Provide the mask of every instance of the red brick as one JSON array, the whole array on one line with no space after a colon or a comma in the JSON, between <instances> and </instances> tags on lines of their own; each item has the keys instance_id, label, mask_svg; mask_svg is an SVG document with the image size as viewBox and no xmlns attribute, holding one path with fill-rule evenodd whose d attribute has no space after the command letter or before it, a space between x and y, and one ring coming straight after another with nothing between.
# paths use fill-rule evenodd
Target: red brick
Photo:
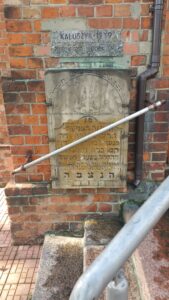
<instances>
[{"instance_id":1,"label":"red brick","mask_svg":"<svg viewBox=\"0 0 169 300\"><path fill-rule=\"evenodd\" d=\"M12 56L19 56L23 57L32 56L33 54L33 48L30 46L14 46L16 47L12 46L14 47L9 47L9 54Z\"/></svg>"},{"instance_id":2,"label":"red brick","mask_svg":"<svg viewBox=\"0 0 169 300\"><path fill-rule=\"evenodd\" d=\"M152 27L152 19L149 17L145 17L141 18L141 28L146 29L151 29Z\"/></svg>"},{"instance_id":3,"label":"red brick","mask_svg":"<svg viewBox=\"0 0 169 300\"><path fill-rule=\"evenodd\" d=\"M20 135L25 134L31 134L30 126L21 125L19 126L11 126L7 127L9 128L9 134L13 135L17 135L22 134Z\"/></svg>"},{"instance_id":4,"label":"red brick","mask_svg":"<svg viewBox=\"0 0 169 300\"><path fill-rule=\"evenodd\" d=\"M28 144L33 144L31 145L37 144L41 144L41 136L26 136L25 139L25 143Z\"/></svg>"},{"instance_id":5,"label":"red brick","mask_svg":"<svg viewBox=\"0 0 169 300\"><path fill-rule=\"evenodd\" d=\"M41 20L38 20L34 21L33 25L34 23L34 29L36 32L40 32L41 30Z\"/></svg>"},{"instance_id":6,"label":"red brick","mask_svg":"<svg viewBox=\"0 0 169 300\"><path fill-rule=\"evenodd\" d=\"M44 83L45 82L39 81L34 81L32 82L28 82L27 87L28 85L28 91L30 91L41 92L45 90Z\"/></svg>"},{"instance_id":7,"label":"red brick","mask_svg":"<svg viewBox=\"0 0 169 300\"><path fill-rule=\"evenodd\" d=\"M47 46L38 46L34 47L35 55L38 56L49 56L50 54L51 49L49 45L45 45Z\"/></svg>"},{"instance_id":8,"label":"red brick","mask_svg":"<svg viewBox=\"0 0 169 300\"><path fill-rule=\"evenodd\" d=\"M19 207L8 207L8 211L9 215L18 214L22 213L21 212L21 208Z\"/></svg>"},{"instance_id":9,"label":"red brick","mask_svg":"<svg viewBox=\"0 0 169 300\"><path fill-rule=\"evenodd\" d=\"M45 145L41 146L35 146L34 149L34 153L37 154L45 154L49 153L49 146L43 146Z\"/></svg>"},{"instance_id":10,"label":"red brick","mask_svg":"<svg viewBox=\"0 0 169 300\"><path fill-rule=\"evenodd\" d=\"M50 3L53 4L66 4L67 2L67 0L50 0Z\"/></svg>"},{"instance_id":11,"label":"red brick","mask_svg":"<svg viewBox=\"0 0 169 300\"><path fill-rule=\"evenodd\" d=\"M102 18L94 19L90 18L92 19L88 19L88 23L91 28L103 29L116 28L121 28L122 24L122 19L118 18Z\"/></svg>"},{"instance_id":12,"label":"red brick","mask_svg":"<svg viewBox=\"0 0 169 300\"><path fill-rule=\"evenodd\" d=\"M75 7L71 6L66 7L66 6L64 7L60 7L59 10L59 16L62 17L73 17L77 14L76 13Z\"/></svg>"},{"instance_id":13,"label":"red brick","mask_svg":"<svg viewBox=\"0 0 169 300\"><path fill-rule=\"evenodd\" d=\"M28 68L32 68L35 69L39 68L43 68L43 60L40 58L28 58L27 62L28 64Z\"/></svg>"},{"instance_id":14,"label":"red brick","mask_svg":"<svg viewBox=\"0 0 169 300\"><path fill-rule=\"evenodd\" d=\"M70 5L71 4L76 4L78 5L85 4L83 5L87 4L94 5L101 4L105 1L101 0L69 0Z\"/></svg>"},{"instance_id":15,"label":"red brick","mask_svg":"<svg viewBox=\"0 0 169 300\"><path fill-rule=\"evenodd\" d=\"M27 125L32 124L38 124L39 122L38 117L36 116L30 115L28 116L23 116L23 124Z\"/></svg>"},{"instance_id":16,"label":"red brick","mask_svg":"<svg viewBox=\"0 0 169 300\"><path fill-rule=\"evenodd\" d=\"M141 4L141 16L148 16L149 14L150 8L150 4L148 3L144 4Z\"/></svg>"},{"instance_id":17,"label":"red brick","mask_svg":"<svg viewBox=\"0 0 169 300\"><path fill-rule=\"evenodd\" d=\"M152 161L161 161L166 162L166 153L164 152L160 153L152 153Z\"/></svg>"},{"instance_id":18,"label":"red brick","mask_svg":"<svg viewBox=\"0 0 169 300\"><path fill-rule=\"evenodd\" d=\"M140 41L148 41L148 30L143 30L142 34L141 32L140 35Z\"/></svg>"},{"instance_id":19,"label":"red brick","mask_svg":"<svg viewBox=\"0 0 169 300\"><path fill-rule=\"evenodd\" d=\"M41 103L45 103L46 101L46 95L44 94L36 94L36 102Z\"/></svg>"},{"instance_id":20,"label":"red brick","mask_svg":"<svg viewBox=\"0 0 169 300\"><path fill-rule=\"evenodd\" d=\"M21 69L25 67L26 65L26 59L24 58L11 58L10 60L10 64L11 68L17 68L15 69L21 68Z\"/></svg>"},{"instance_id":21,"label":"red brick","mask_svg":"<svg viewBox=\"0 0 169 300\"><path fill-rule=\"evenodd\" d=\"M105 3L114 3L112 4L117 3L122 3L124 1L122 0L105 0Z\"/></svg>"},{"instance_id":22,"label":"red brick","mask_svg":"<svg viewBox=\"0 0 169 300\"><path fill-rule=\"evenodd\" d=\"M169 116L167 112L156 112L155 115L155 121L160 122L168 122L169 120Z\"/></svg>"},{"instance_id":23,"label":"red brick","mask_svg":"<svg viewBox=\"0 0 169 300\"><path fill-rule=\"evenodd\" d=\"M112 205L110 204L100 203L98 207L98 211L103 212L111 212L112 210Z\"/></svg>"},{"instance_id":24,"label":"red brick","mask_svg":"<svg viewBox=\"0 0 169 300\"><path fill-rule=\"evenodd\" d=\"M30 147L30 146L21 145L19 146L13 146L12 149L12 154L15 155L26 155L27 152L31 150Z\"/></svg>"},{"instance_id":25,"label":"red brick","mask_svg":"<svg viewBox=\"0 0 169 300\"><path fill-rule=\"evenodd\" d=\"M10 19L17 19L21 18L21 9L18 7L12 6L8 6L4 8L4 12L5 18Z\"/></svg>"},{"instance_id":26,"label":"red brick","mask_svg":"<svg viewBox=\"0 0 169 300\"><path fill-rule=\"evenodd\" d=\"M51 167L48 165L38 165L37 168L37 172L40 172L47 173L51 171Z\"/></svg>"},{"instance_id":27,"label":"red brick","mask_svg":"<svg viewBox=\"0 0 169 300\"><path fill-rule=\"evenodd\" d=\"M151 173L151 177L153 181L160 181L160 183L163 179L164 181L164 172L153 172L155 173Z\"/></svg>"},{"instance_id":28,"label":"red brick","mask_svg":"<svg viewBox=\"0 0 169 300\"><path fill-rule=\"evenodd\" d=\"M140 23L139 19L125 18L123 20L123 28L134 29L138 29L139 27L139 23Z\"/></svg>"},{"instance_id":29,"label":"red brick","mask_svg":"<svg viewBox=\"0 0 169 300\"><path fill-rule=\"evenodd\" d=\"M93 17L94 15L94 7L88 6L81 6L83 7L78 7L78 16L80 16Z\"/></svg>"},{"instance_id":30,"label":"red brick","mask_svg":"<svg viewBox=\"0 0 169 300\"><path fill-rule=\"evenodd\" d=\"M6 23L6 27L7 31L12 32L30 32L32 31L31 24L29 21L13 20L7 20Z\"/></svg>"},{"instance_id":31,"label":"red brick","mask_svg":"<svg viewBox=\"0 0 169 300\"><path fill-rule=\"evenodd\" d=\"M25 82L21 81L17 81L19 82L8 80L10 81L4 81L3 84L3 91L6 92L17 92L26 91L27 89Z\"/></svg>"},{"instance_id":32,"label":"red brick","mask_svg":"<svg viewBox=\"0 0 169 300\"><path fill-rule=\"evenodd\" d=\"M165 77L169 77L169 66L163 66L163 74Z\"/></svg>"},{"instance_id":33,"label":"red brick","mask_svg":"<svg viewBox=\"0 0 169 300\"><path fill-rule=\"evenodd\" d=\"M40 18L41 16L40 10L38 8L24 7L23 8L23 18L29 19L34 18Z\"/></svg>"},{"instance_id":34,"label":"red brick","mask_svg":"<svg viewBox=\"0 0 169 300\"><path fill-rule=\"evenodd\" d=\"M139 44L136 44L132 43L134 44L130 43L131 44L126 43L124 46L124 53L127 54L137 54L139 52L138 45Z\"/></svg>"},{"instance_id":35,"label":"red brick","mask_svg":"<svg viewBox=\"0 0 169 300\"><path fill-rule=\"evenodd\" d=\"M48 130L47 126L43 125L39 126L32 126L33 135L34 133L35 135L38 134L43 135L44 134L48 134Z\"/></svg>"},{"instance_id":36,"label":"red brick","mask_svg":"<svg viewBox=\"0 0 169 300\"><path fill-rule=\"evenodd\" d=\"M156 142L166 142L167 144L168 138L168 133L154 133L153 136L153 141Z\"/></svg>"},{"instance_id":37,"label":"red brick","mask_svg":"<svg viewBox=\"0 0 169 300\"><path fill-rule=\"evenodd\" d=\"M16 124L14 125L21 124L22 124L22 120L21 116L16 115L18 116L11 116L7 115L7 120L8 124L14 124L12 125Z\"/></svg>"},{"instance_id":38,"label":"red brick","mask_svg":"<svg viewBox=\"0 0 169 300\"><path fill-rule=\"evenodd\" d=\"M44 104L32 104L32 113L35 114L39 114L37 115L42 114L46 114L46 105Z\"/></svg>"},{"instance_id":39,"label":"red brick","mask_svg":"<svg viewBox=\"0 0 169 300\"><path fill-rule=\"evenodd\" d=\"M121 4L119 5L115 5L114 8L114 16L117 17L127 17L131 16L131 6L128 4Z\"/></svg>"},{"instance_id":40,"label":"red brick","mask_svg":"<svg viewBox=\"0 0 169 300\"><path fill-rule=\"evenodd\" d=\"M137 55L136 56L132 56L131 59L131 65L134 66L145 65L146 63L146 56L140 55L141 56Z\"/></svg>"},{"instance_id":41,"label":"red brick","mask_svg":"<svg viewBox=\"0 0 169 300\"><path fill-rule=\"evenodd\" d=\"M20 93L20 97L24 103L31 103L36 102L36 94L34 93Z\"/></svg>"},{"instance_id":42,"label":"red brick","mask_svg":"<svg viewBox=\"0 0 169 300\"><path fill-rule=\"evenodd\" d=\"M23 42L23 34L17 33L8 33L8 36L7 34L9 44L22 44Z\"/></svg>"},{"instance_id":43,"label":"red brick","mask_svg":"<svg viewBox=\"0 0 169 300\"><path fill-rule=\"evenodd\" d=\"M57 7L45 7L43 8L42 9L42 18L55 18L59 17L59 8Z\"/></svg>"},{"instance_id":44,"label":"red brick","mask_svg":"<svg viewBox=\"0 0 169 300\"><path fill-rule=\"evenodd\" d=\"M41 42L41 34L37 33L35 34L25 34L24 36L24 40L26 44L40 44Z\"/></svg>"},{"instance_id":45,"label":"red brick","mask_svg":"<svg viewBox=\"0 0 169 300\"><path fill-rule=\"evenodd\" d=\"M96 7L96 17L111 17L112 15L112 6L110 5L103 5L105 6Z\"/></svg>"},{"instance_id":46,"label":"red brick","mask_svg":"<svg viewBox=\"0 0 169 300\"><path fill-rule=\"evenodd\" d=\"M47 116L40 116L40 124L47 124Z\"/></svg>"},{"instance_id":47,"label":"red brick","mask_svg":"<svg viewBox=\"0 0 169 300\"><path fill-rule=\"evenodd\" d=\"M9 103L11 104L6 104L6 113L9 114L30 114L30 106L27 104L21 104L15 105L17 104L13 104Z\"/></svg>"},{"instance_id":48,"label":"red brick","mask_svg":"<svg viewBox=\"0 0 169 300\"><path fill-rule=\"evenodd\" d=\"M36 71L34 70L13 70L15 71L11 71L11 75L13 79L36 79Z\"/></svg>"},{"instance_id":49,"label":"red brick","mask_svg":"<svg viewBox=\"0 0 169 300\"><path fill-rule=\"evenodd\" d=\"M169 45L165 45L164 43L163 50L163 55L168 55L169 53Z\"/></svg>"},{"instance_id":50,"label":"red brick","mask_svg":"<svg viewBox=\"0 0 169 300\"><path fill-rule=\"evenodd\" d=\"M13 136L15 137L11 137L10 140L12 145L23 145L24 143L24 137L20 136Z\"/></svg>"},{"instance_id":51,"label":"red brick","mask_svg":"<svg viewBox=\"0 0 169 300\"><path fill-rule=\"evenodd\" d=\"M59 59L58 58L50 57L48 58L43 59L45 60L45 67L48 68L56 67L59 63Z\"/></svg>"},{"instance_id":52,"label":"red brick","mask_svg":"<svg viewBox=\"0 0 169 300\"><path fill-rule=\"evenodd\" d=\"M168 56L164 56L162 57L162 61L164 65L169 65L169 54Z\"/></svg>"}]
</instances>

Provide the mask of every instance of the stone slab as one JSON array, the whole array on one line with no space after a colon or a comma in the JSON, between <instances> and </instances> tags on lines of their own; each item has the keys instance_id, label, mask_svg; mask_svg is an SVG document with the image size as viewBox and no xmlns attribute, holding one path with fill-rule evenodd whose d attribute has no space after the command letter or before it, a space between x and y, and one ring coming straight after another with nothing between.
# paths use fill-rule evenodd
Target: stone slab
<instances>
[{"instance_id":1,"label":"stone slab","mask_svg":"<svg viewBox=\"0 0 169 300\"><path fill-rule=\"evenodd\" d=\"M48 119L50 150L52 151L70 143L90 133L98 130L128 115L129 95L129 79L128 72L123 71L101 70L68 70L66 71L50 71L46 73L45 80L48 108ZM51 159L52 169L52 178L54 183L54 187L66 188L89 187L113 187L120 188L126 186L127 158L128 136L128 124L124 124L93 139L77 146L56 156Z\"/></svg>"},{"instance_id":2,"label":"stone slab","mask_svg":"<svg viewBox=\"0 0 169 300\"><path fill-rule=\"evenodd\" d=\"M110 56L123 56L123 42L121 36L121 31L117 30L98 30L70 30L64 31L66 30L57 31L52 33L52 56L59 57L90 57L105 56L103 57Z\"/></svg>"},{"instance_id":3,"label":"stone slab","mask_svg":"<svg viewBox=\"0 0 169 300\"><path fill-rule=\"evenodd\" d=\"M38 274L37 282L36 282L34 294L32 300L43 300L41 299L50 300L68 300L71 292L77 280L83 272L83 246L82 239L77 238L63 237L52 235L47 235L45 238Z\"/></svg>"}]
</instances>

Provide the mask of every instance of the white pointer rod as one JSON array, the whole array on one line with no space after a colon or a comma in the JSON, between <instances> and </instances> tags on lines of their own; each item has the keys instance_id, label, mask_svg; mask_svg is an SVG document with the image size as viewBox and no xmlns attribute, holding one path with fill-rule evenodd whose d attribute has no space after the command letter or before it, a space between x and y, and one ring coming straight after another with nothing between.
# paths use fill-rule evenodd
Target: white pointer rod
<instances>
[{"instance_id":1,"label":"white pointer rod","mask_svg":"<svg viewBox=\"0 0 169 300\"><path fill-rule=\"evenodd\" d=\"M61 153L79 144L89 140L99 135L116 127L133 119L143 114L144 114L150 110L160 106L161 105L166 101L164 100L160 101L157 101L157 102L126 117L98 130L83 137L73 142L51 152L31 162L25 164L19 167L12 172L12 174L15 174L19 172L27 169L53 156Z\"/></svg>"}]
</instances>

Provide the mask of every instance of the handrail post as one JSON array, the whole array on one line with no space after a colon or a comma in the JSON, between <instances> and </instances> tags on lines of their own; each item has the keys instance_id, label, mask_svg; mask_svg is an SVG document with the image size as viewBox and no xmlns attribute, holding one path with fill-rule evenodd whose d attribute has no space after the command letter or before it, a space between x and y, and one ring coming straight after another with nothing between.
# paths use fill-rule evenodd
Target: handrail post
<instances>
[{"instance_id":1,"label":"handrail post","mask_svg":"<svg viewBox=\"0 0 169 300\"><path fill-rule=\"evenodd\" d=\"M138 210L130 220L120 231L109 244L104 250L88 268L84 274L80 277L75 286L70 296L69 300L96 300L107 285L116 274L117 272L123 265L147 234L160 219L169 207L169 175L165 180L140 208Z\"/></svg>"},{"instance_id":2,"label":"handrail post","mask_svg":"<svg viewBox=\"0 0 169 300\"><path fill-rule=\"evenodd\" d=\"M124 272L121 268L118 273L116 275L115 279L109 283L106 289L106 300L128 300L128 282L126 278L125 277Z\"/></svg>"}]
</instances>

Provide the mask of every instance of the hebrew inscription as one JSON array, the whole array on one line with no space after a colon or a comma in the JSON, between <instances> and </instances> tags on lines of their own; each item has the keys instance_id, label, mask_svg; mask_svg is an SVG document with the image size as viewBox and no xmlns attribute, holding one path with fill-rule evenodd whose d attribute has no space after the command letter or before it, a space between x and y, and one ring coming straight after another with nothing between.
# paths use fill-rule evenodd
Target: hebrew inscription
<instances>
[{"instance_id":1,"label":"hebrew inscription","mask_svg":"<svg viewBox=\"0 0 169 300\"><path fill-rule=\"evenodd\" d=\"M117 30L83 30L79 31L75 30L73 31L57 31L52 33L52 56L61 57L86 57L109 56L123 56L123 44L121 36L121 32Z\"/></svg>"},{"instance_id":2,"label":"hebrew inscription","mask_svg":"<svg viewBox=\"0 0 169 300\"><path fill-rule=\"evenodd\" d=\"M73 71L51 72L47 73L46 78L46 86L47 100L49 104L48 111L49 135L51 151L56 148L58 149L88 134L106 126L128 114L129 90L127 78L126 74L119 72L114 72L113 71ZM126 183L127 147L128 124L118 127L66 151L51 159L53 169L52 173L53 177L53 186L64 188L89 187L124 187Z\"/></svg>"}]
</instances>

